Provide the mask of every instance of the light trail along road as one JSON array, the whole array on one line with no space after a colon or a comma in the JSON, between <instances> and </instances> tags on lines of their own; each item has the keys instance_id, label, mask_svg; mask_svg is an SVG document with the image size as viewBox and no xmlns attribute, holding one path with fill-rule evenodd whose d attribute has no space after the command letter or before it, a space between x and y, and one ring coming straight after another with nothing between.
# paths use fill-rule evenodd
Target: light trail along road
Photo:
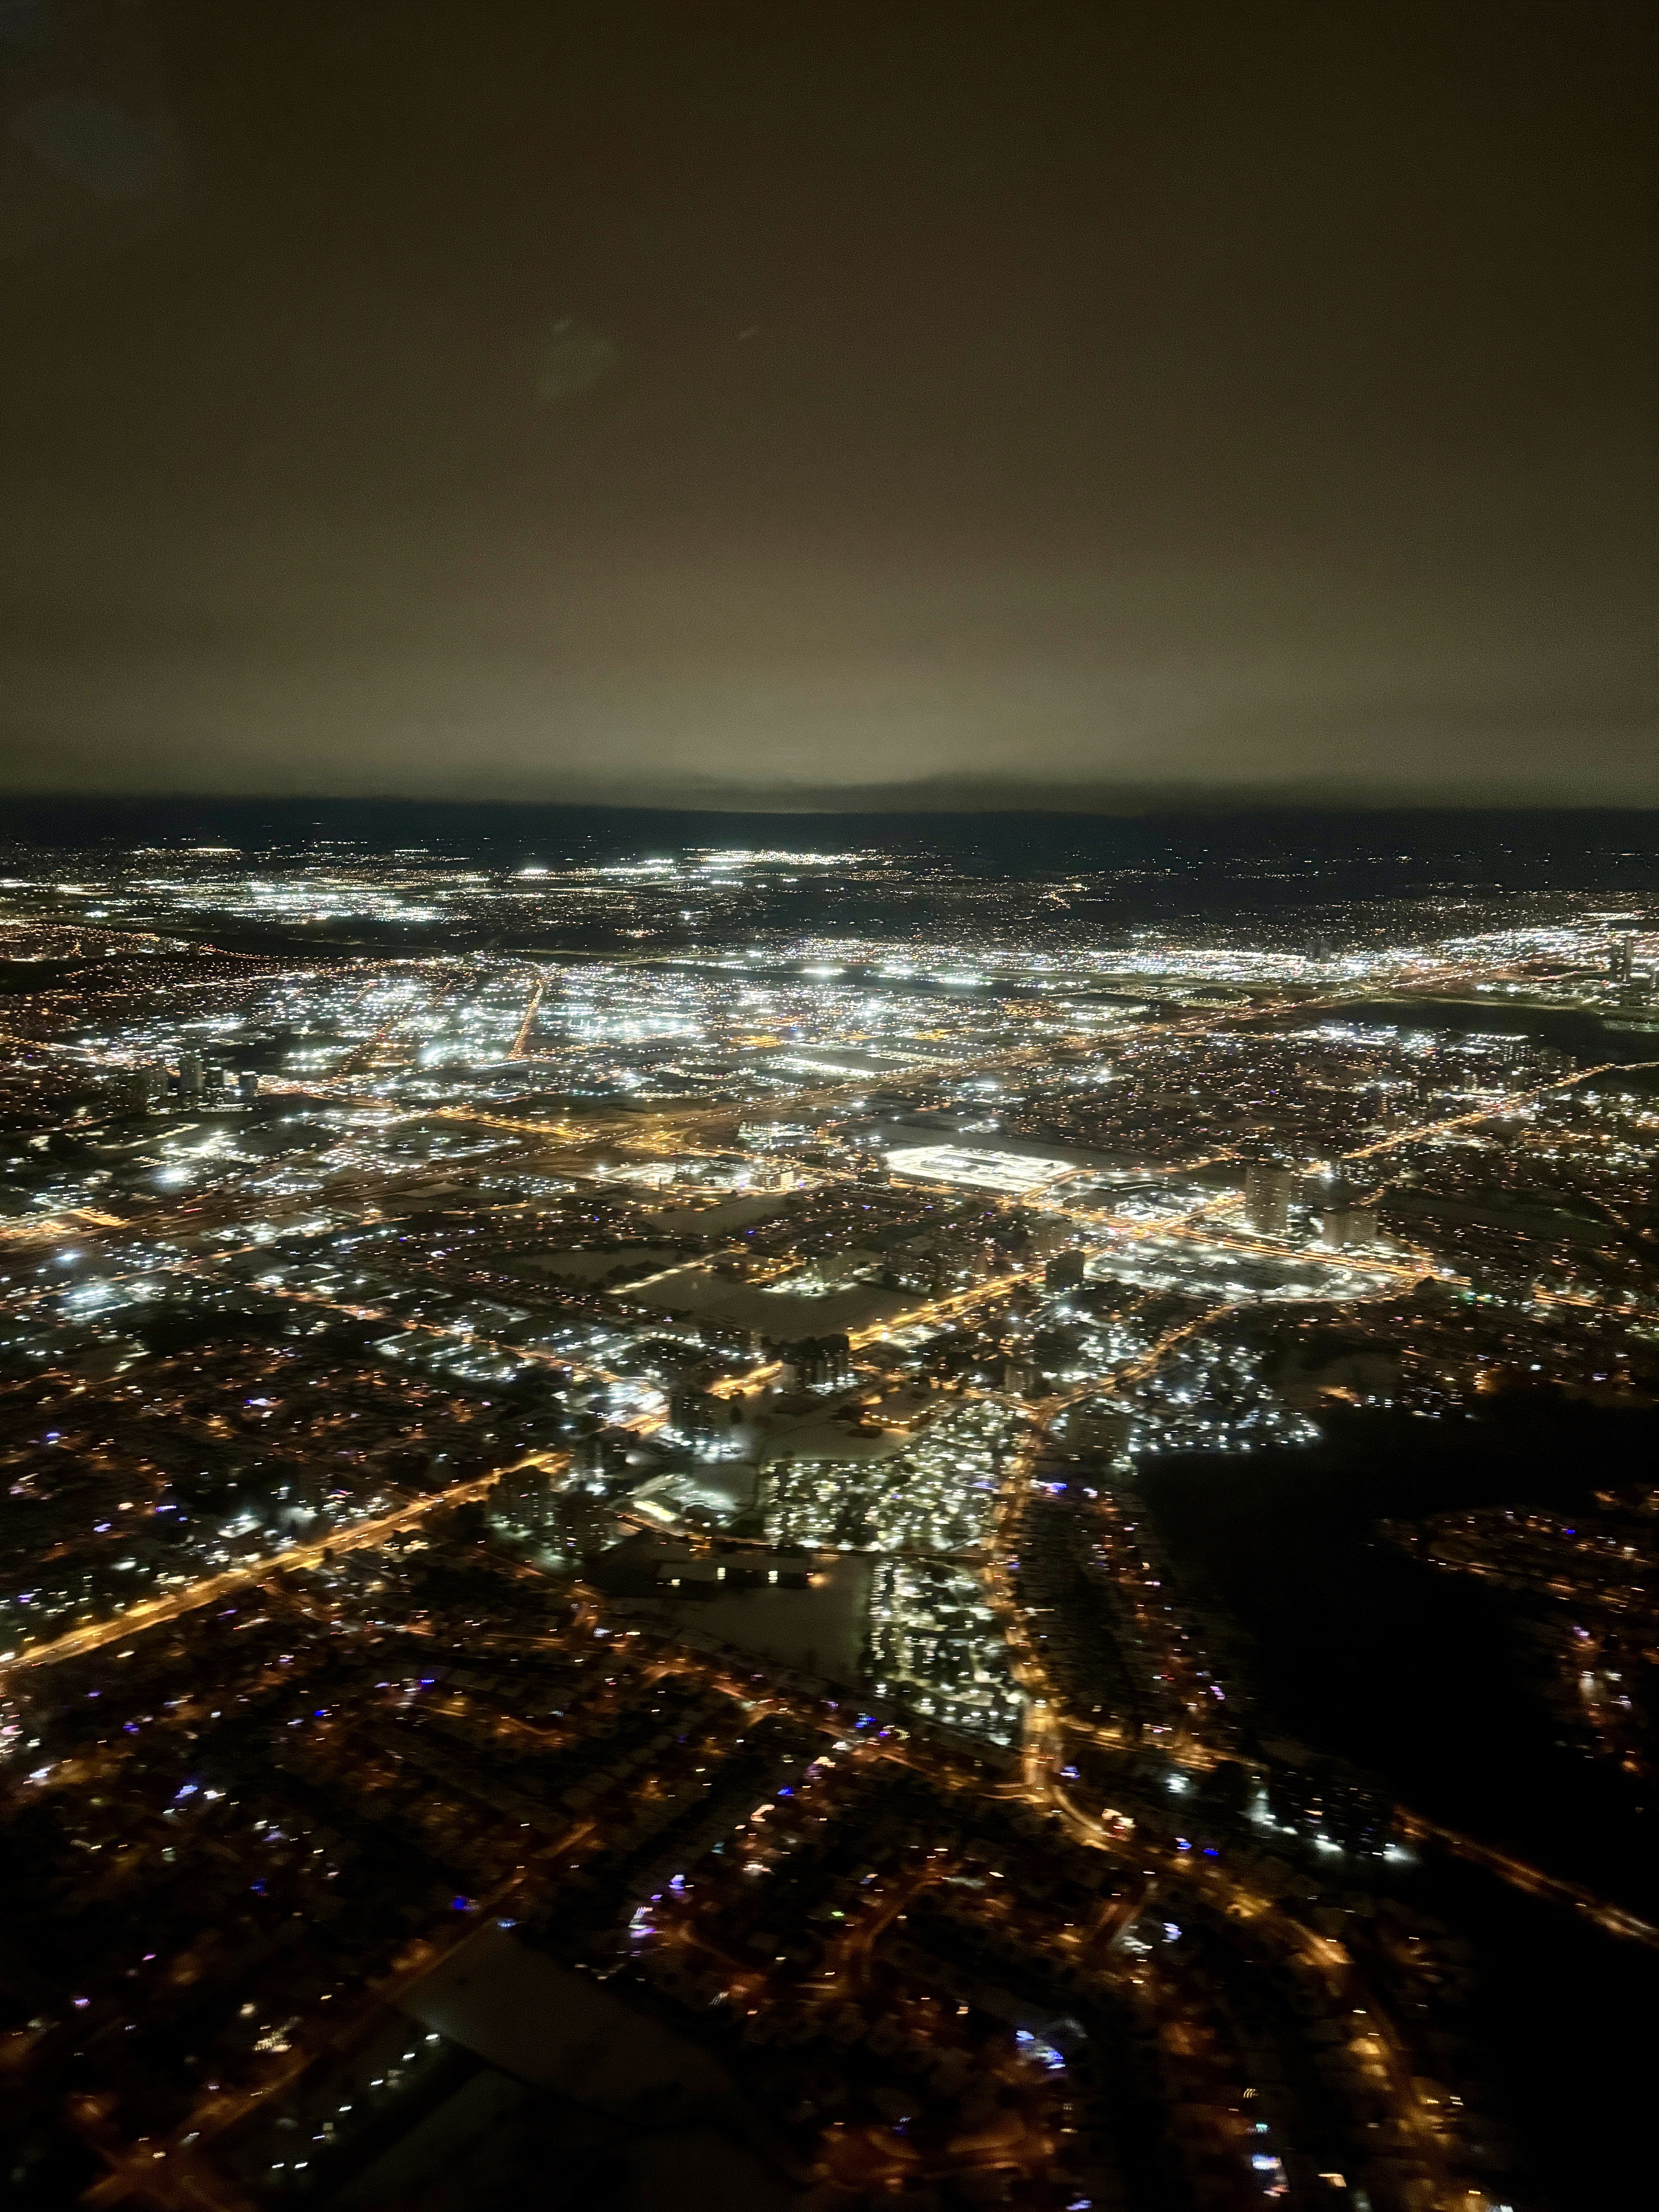
<instances>
[{"instance_id":1,"label":"light trail along road","mask_svg":"<svg viewBox=\"0 0 1659 2212\"><path fill-rule=\"evenodd\" d=\"M434 1511L481 1498L508 1470L495 1470L366 1521L331 1530L326 1536L203 1579L161 1597L139 1603L110 1620L96 1622L21 1652L0 1670L0 1680L30 1668L78 1656L168 1622L277 1574L318 1565L330 1554L379 1544ZM562 1462L562 1455L534 1455L518 1465L554 1468Z\"/></svg>"}]
</instances>

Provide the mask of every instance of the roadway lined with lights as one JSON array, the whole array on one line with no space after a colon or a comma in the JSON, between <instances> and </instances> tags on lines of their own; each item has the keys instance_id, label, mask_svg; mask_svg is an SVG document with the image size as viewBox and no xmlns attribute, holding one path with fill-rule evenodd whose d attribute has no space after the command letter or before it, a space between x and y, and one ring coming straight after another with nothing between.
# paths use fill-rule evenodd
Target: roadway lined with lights
<instances>
[{"instance_id":1,"label":"roadway lined with lights","mask_svg":"<svg viewBox=\"0 0 1659 2212\"><path fill-rule=\"evenodd\" d=\"M158 1598L143 1601L108 1620L92 1623L46 1643L24 1650L0 1666L0 1683L12 1674L86 1655L127 1636L145 1632L277 1574L312 1568L325 1563L333 1553L383 1543L434 1511L481 1498L514 1468L490 1471L371 1519L336 1528L323 1538L288 1547L269 1557L223 1571ZM537 1454L516 1464L520 1467L562 1465L562 1455Z\"/></svg>"}]
</instances>

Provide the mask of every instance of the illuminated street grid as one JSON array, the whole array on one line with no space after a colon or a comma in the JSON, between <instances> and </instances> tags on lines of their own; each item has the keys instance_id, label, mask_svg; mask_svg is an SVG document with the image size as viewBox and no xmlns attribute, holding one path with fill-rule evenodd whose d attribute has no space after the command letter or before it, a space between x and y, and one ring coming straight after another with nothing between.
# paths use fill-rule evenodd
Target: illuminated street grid
<instances>
[{"instance_id":1,"label":"illuminated street grid","mask_svg":"<svg viewBox=\"0 0 1659 2212\"><path fill-rule=\"evenodd\" d=\"M831 1547L941 1555L973 1553L984 1544L1004 1467L1018 1431L1019 1417L1000 1404L986 1402L948 1411L901 1456L867 1467L854 1462L799 1461L780 1464L769 1474L766 1516L768 1536L817 1548Z\"/></svg>"},{"instance_id":2,"label":"illuminated street grid","mask_svg":"<svg viewBox=\"0 0 1659 2212\"><path fill-rule=\"evenodd\" d=\"M1002 1749L1019 1740L1024 1704L1014 1683L1006 1645L994 1631L995 1615L979 1577L963 1567L939 1559L884 1559L872 1594L869 1671L879 1695L896 1695L925 1718L967 1733L981 1733Z\"/></svg>"},{"instance_id":3,"label":"illuminated street grid","mask_svg":"<svg viewBox=\"0 0 1659 2212\"><path fill-rule=\"evenodd\" d=\"M6 1987L7 2079L36 2116L22 2153L53 2202L233 2208L325 2200L491 2067L504 2143L531 2174L556 2154L515 2074L579 2090L566 2059L484 2055L445 1975L458 1943L482 1976L543 1976L514 2015L579 2009L588 2035L722 2081L694 2109L763 2180L833 2203L1227 2206L1274 2201L1473 2211L1530 2202L1498 2122L1460 2071L1456 1960L1390 1884L1433 1849L1650 1942L1636 1915L1385 1802L1346 1768L1273 1747L1231 1624L1178 1587L1139 1499L1137 1469L1162 1454L1297 1448L1357 1407L1442 1423L1492 1400L1640 1407L1659 1394L1656 917L1572 898L1432 897L1233 925L1098 928L1107 883L969 879L890 852L714 851L508 866L333 848L14 856L0 893L6 1212L0 1219L3 1847L33 1910ZM1401 1535L1436 1565L1528 1595L1571 1723L1595 1753L1639 1770L1652 1501L1613 1494L1583 1528L1481 1516ZM805 1606L842 1553L867 1554L871 1595L857 1662L786 1668L744 1645L744 1589ZM698 1630L696 1591L720 1589L720 1638ZM867 934L830 930L825 908L884 916Z\"/></svg>"}]
</instances>

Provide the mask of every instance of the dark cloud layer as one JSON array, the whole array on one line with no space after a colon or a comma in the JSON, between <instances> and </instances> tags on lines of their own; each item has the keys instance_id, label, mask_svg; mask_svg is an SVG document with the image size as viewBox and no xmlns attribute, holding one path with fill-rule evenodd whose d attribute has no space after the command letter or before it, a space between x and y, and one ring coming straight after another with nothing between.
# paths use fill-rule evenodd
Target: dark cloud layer
<instances>
[{"instance_id":1,"label":"dark cloud layer","mask_svg":"<svg viewBox=\"0 0 1659 2212\"><path fill-rule=\"evenodd\" d=\"M1187 798L1659 803L1653 640L1653 12L1620 1L1443 5L640 6L287 0L280 9L46 0L0 10L0 365L4 776L12 787L439 793L715 805L1149 805Z\"/></svg>"}]
</instances>

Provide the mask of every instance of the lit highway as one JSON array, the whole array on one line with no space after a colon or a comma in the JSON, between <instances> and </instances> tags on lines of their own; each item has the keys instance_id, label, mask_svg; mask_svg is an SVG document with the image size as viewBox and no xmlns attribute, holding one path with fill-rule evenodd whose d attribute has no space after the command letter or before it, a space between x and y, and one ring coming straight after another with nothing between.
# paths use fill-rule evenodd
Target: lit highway
<instances>
[{"instance_id":1,"label":"lit highway","mask_svg":"<svg viewBox=\"0 0 1659 2212\"><path fill-rule=\"evenodd\" d=\"M32 1668L79 1656L167 1623L276 1575L317 1567L336 1553L383 1543L436 1510L482 1498L495 1486L503 1470L496 1470L410 1503L368 1520L339 1524L323 1539L289 1546L275 1553L204 1578L156 1598L139 1601L112 1619L96 1622L27 1649L0 1668L0 1680ZM557 1466L562 1459L538 1455L522 1464Z\"/></svg>"}]
</instances>

